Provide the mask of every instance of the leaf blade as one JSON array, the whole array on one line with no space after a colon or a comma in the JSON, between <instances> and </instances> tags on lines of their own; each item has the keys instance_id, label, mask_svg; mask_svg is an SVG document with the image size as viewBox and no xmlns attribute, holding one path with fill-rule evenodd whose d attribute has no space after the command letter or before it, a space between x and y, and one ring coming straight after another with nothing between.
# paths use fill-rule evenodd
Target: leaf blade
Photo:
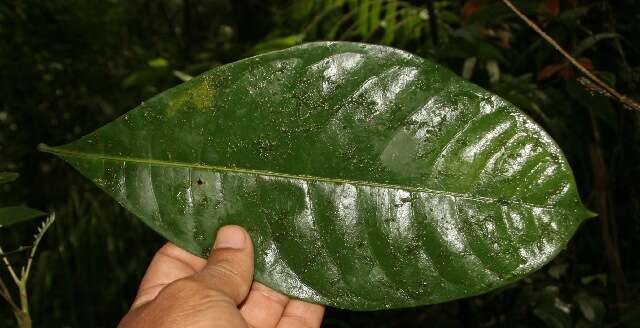
<instances>
[{"instance_id":1,"label":"leaf blade","mask_svg":"<svg viewBox=\"0 0 640 328\"><path fill-rule=\"evenodd\" d=\"M158 232L192 253L207 256L214 231L224 224L239 224L250 230L256 251L256 279L293 297L349 309L368 310L429 304L473 295L505 285L540 267L559 252L589 212L581 205L569 167L557 146L538 126L511 105L434 64L395 49L354 43L314 43L257 56L218 68L159 95L119 119L72 144L54 148L41 148L62 157Z\"/></svg>"},{"instance_id":2,"label":"leaf blade","mask_svg":"<svg viewBox=\"0 0 640 328\"><path fill-rule=\"evenodd\" d=\"M12 206L10 207L4 207L0 208L0 228L7 227L19 223L27 221L31 219L47 215L47 213L34 209L28 207L20 206Z\"/></svg>"}]
</instances>

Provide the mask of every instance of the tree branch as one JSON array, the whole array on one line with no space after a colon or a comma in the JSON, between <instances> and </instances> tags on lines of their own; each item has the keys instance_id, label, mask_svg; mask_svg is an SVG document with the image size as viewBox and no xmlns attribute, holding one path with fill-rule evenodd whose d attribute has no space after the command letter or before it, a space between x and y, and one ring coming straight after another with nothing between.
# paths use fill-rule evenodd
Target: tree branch
<instances>
[{"instance_id":1,"label":"tree branch","mask_svg":"<svg viewBox=\"0 0 640 328\"><path fill-rule=\"evenodd\" d=\"M634 100L624 95L612 88L588 70L583 66L557 43L554 39L547 34L539 27L518 9L514 6L510 0L502 0L510 9L528 25L565 57L568 61L589 78L593 83L593 88L599 88L598 92L608 96L621 103L628 108L640 112L640 104Z\"/></svg>"}]
</instances>

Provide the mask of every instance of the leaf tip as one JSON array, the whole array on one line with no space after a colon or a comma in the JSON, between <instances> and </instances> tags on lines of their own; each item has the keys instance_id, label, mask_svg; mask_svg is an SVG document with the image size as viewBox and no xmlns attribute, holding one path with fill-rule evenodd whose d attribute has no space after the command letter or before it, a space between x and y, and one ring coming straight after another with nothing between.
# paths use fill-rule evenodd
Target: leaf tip
<instances>
[{"instance_id":1,"label":"leaf tip","mask_svg":"<svg viewBox=\"0 0 640 328\"><path fill-rule=\"evenodd\" d=\"M584 213L585 219L588 219L593 218L598 216L599 214L590 210L586 208L585 207Z\"/></svg>"}]
</instances>

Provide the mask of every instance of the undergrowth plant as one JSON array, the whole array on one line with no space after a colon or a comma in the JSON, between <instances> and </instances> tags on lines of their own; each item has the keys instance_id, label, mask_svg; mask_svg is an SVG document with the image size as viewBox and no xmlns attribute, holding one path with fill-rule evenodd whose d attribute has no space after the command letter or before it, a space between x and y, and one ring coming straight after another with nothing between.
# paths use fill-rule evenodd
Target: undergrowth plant
<instances>
[{"instance_id":1,"label":"undergrowth plant","mask_svg":"<svg viewBox=\"0 0 640 328\"><path fill-rule=\"evenodd\" d=\"M3 265L8 271L18 291L17 301L4 280L0 276L0 295L9 305L17 321L18 327L23 328L32 327L32 321L29 311L29 306L27 284L37 248L45 233L55 220L55 214L51 214L41 223L33 237L33 242L27 246L21 246L14 250L6 251L0 245L0 255ZM0 207L0 228L5 228L9 226L35 218L41 217L46 215L46 213L26 207L20 206ZM28 252L28 257L25 265L21 266L19 272L11 263L9 257L13 254ZM18 174L14 173L0 172L0 184L10 182L18 178Z\"/></svg>"}]
</instances>

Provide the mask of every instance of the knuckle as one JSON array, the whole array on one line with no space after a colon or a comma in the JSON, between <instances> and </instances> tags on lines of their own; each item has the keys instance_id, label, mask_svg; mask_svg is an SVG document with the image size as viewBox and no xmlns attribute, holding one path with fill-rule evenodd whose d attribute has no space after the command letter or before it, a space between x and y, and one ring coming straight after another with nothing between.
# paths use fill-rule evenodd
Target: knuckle
<instances>
[{"instance_id":1,"label":"knuckle","mask_svg":"<svg viewBox=\"0 0 640 328\"><path fill-rule=\"evenodd\" d=\"M244 278L243 280L244 273L235 266L231 262L227 261L222 261L214 265L209 267L204 271L214 279L223 281L227 283L238 285L244 285Z\"/></svg>"},{"instance_id":2,"label":"knuckle","mask_svg":"<svg viewBox=\"0 0 640 328\"><path fill-rule=\"evenodd\" d=\"M208 286L209 288L225 295L238 302L247 294L250 288L251 284L250 274L243 272L241 268L235 267L231 261L220 261L212 265L207 267L198 274L197 279Z\"/></svg>"},{"instance_id":3,"label":"knuckle","mask_svg":"<svg viewBox=\"0 0 640 328\"><path fill-rule=\"evenodd\" d=\"M160 293L163 297L174 300L178 299L182 300L186 304L188 303L192 305L200 305L204 306L208 304L225 303L230 303L231 301L228 297L214 289L211 288L204 283L195 279L189 278L184 278L173 282L163 289Z\"/></svg>"}]
</instances>

